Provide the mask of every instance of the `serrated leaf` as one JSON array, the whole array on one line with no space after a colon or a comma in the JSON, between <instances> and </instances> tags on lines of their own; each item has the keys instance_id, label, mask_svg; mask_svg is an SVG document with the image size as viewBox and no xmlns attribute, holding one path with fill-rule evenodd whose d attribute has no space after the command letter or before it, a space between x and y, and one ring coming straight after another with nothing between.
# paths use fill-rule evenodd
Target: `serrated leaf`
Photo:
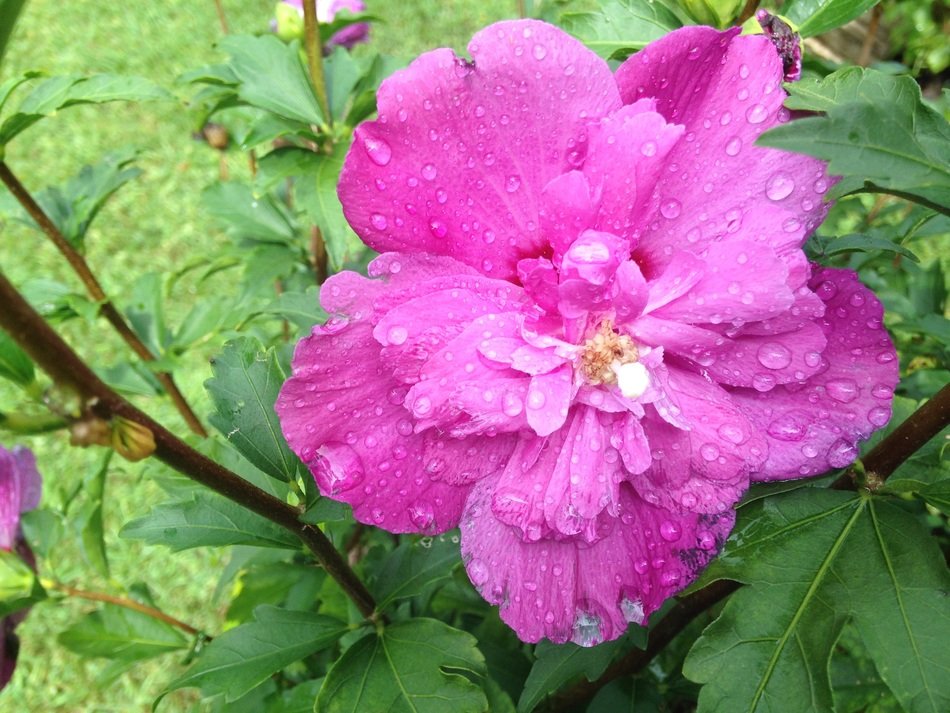
<instances>
[{"instance_id":1,"label":"serrated leaf","mask_svg":"<svg viewBox=\"0 0 950 713\"><path fill-rule=\"evenodd\" d=\"M602 57L606 59L622 59L682 25L673 10L662 0L609 0L601 4L597 12L565 13L561 18L561 26Z\"/></svg>"},{"instance_id":2,"label":"serrated leaf","mask_svg":"<svg viewBox=\"0 0 950 713\"><path fill-rule=\"evenodd\" d=\"M198 659L188 670L169 685L165 693L182 688L198 686L206 697L223 694L226 702L235 701L285 667L333 644L348 630L346 624L334 618L307 611L295 611L264 605L255 610L255 620L229 630L218 636L202 650Z\"/></svg>"},{"instance_id":3,"label":"serrated leaf","mask_svg":"<svg viewBox=\"0 0 950 713\"><path fill-rule=\"evenodd\" d=\"M128 539L139 539L151 544L164 545L175 551L204 546L251 545L261 547L297 549L300 543L293 535L265 518L223 497L210 493L196 493L190 501L165 503L154 507L148 515L131 521L122 528L120 535Z\"/></svg>"},{"instance_id":4,"label":"serrated leaf","mask_svg":"<svg viewBox=\"0 0 950 713\"><path fill-rule=\"evenodd\" d=\"M73 513L71 518L73 526L78 533L82 554L87 563L104 578L109 579L109 566L103 531L103 503L106 477L113 450L107 450L94 470L84 479L82 491L83 501Z\"/></svg>"},{"instance_id":5,"label":"serrated leaf","mask_svg":"<svg viewBox=\"0 0 950 713\"><path fill-rule=\"evenodd\" d=\"M811 155L829 161L829 173L862 181L867 190L888 192L915 201L944 213L950 211L950 137L950 126L940 114L922 102L919 87L910 76L896 77L872 70L851 67L834 73L822 79L787 84L791 96L787 103L790 108L826 112L824 116L809 117L786 123L767 132L760 137L757 144Z\"/></svg>"},{"instance_id":6,"label":"serrated leaf","mask_svg":"<svg viewBox=\"0 0 950 713\"><path fill-rule=\"evenodd\" d=\"M461 671L479 677L485 676L485 663L473 636L432 619L416 618L387 627L379 633L374 632L354 643L330 669L315 704L314 713L363 713L368 710L405 711L415 713L486 713L487 699L481 688L469 680Z\"/></svg>"},{"instance_id":7,"label":"serrated leaf","mask_svg":"<svg viewBox=\"0 0 950 713\"><path fill-rule=\"evenodd\" d=\"M236 237L284 243L293 243L296 239L296 229L286 210L281 207L268 195L255 196L250 187L237 182L220 182L206 189L203 195L203 203L208 213L217 219Z\"/></svg>"},{"instance_id":8,"label":"serrated leaf","mask_svg":"<svg viewBox=\"0 0 950 713\"><path fill-rule=\"evenodd\" d=\"M103 609L87 614L58 636L58 642L71 651L82 656L137 661L180 650L188 647L188 640L174 627L143 613L119 606L107 605Z\"/></svg>"},{"instance_id":9,"label":"serrated leaf","mask_svg":"<svg viewBox=\"0 0 950 713\"><path fill-rule=\"evenodd\" d=\"M919 495L929 504L938 509L946 515L950 517L950 478L930 484L919 491Z\"/></svg>"},{"instance_id":10,"label":"serrated leaf","mask_svg":"<svg viewBox=\"0 0 950 713\"><path fill-rule=\"evenodd\" d=\"M893 645L900 650L904 667L925 671L916 677L902 668L898 682L907 698L920 692L914 680L923 680L933 700L945 706L916 708L914 712L945 710L950 694L950 676L935 677L935 672L950 665L933 644L950 636L950 611L941 591L948 586L947 575L934 552L904 566L895 580L880 554L900 546L875 534L875 520L894 517L892 507L869 497L809 489L758 501L740 511L740 521L720 557L711 567L710 579L727 578L747 584L730 598L719 618L697 639L684 664L684 675L702 684L698 711L822 713L833 708L828 661L845 622L852 616L874 630L884 648ZM931 629L926 632L904 615L898 601L907 590L929 602ZM935 548L917 526L913 547ZM928 664L923 663L914 646L927 648ZM881 660L894 661L889 653L884 653Z\"/></svg>"},{"instance_id":11,"label":"serrated leaf","mask_svg":"<svg viewBox=\"0 0 950 713\"><path fill-rule=\"evenodd\" d=\"M254 338L241 338L226 343L223 352L212 361L213 377L204 383L217 410L210 417L211 424L225 435L238 451L264 473L284 481L290 481L302 465L286 443L274 407L281 386L288 376L279 363L274 349L264 351L261 344Z\"/></svg>"},{"instance_id":12,"label":"serrated leaf","mask_svg":"<svg viewBox=\"0 0 950 713\"><path fill-rule=\"evenodd\" d=\"M232 35L221 41L220 47L231 56L229 67L238 83L238 94L241 99L251 105L271 111L281 116L308 124L319 124L324 120L308 76L300 57L299 44L295 42L286 44L272 35L266 35L257 37Z\"/></svg>"},{"instance_id":13,"label":"serrated leaf","mask_svg":"<svg viewBox=\"0 0 950 713\"><path fill-rule=\"evenodd\" d=\"M51 115L61 109L76 105L120 101L148 101L170 99L171 95L153 82L140 77L106 74L87 76L68 75L49 78L39 83L24 99L17 111L6 117L0 127L0 146L7 144L20 133L46 116Z\"/></svg>"},{"instance_id":14,"label":"serrated leaf","mask_svg":"<svg viewBox=\"0 0 950 713\"><path fill-rule=\"evenodd\" d=\"M349 147L343 144L336 144L333 154L312 154L317 160L308 164L307 170L295 183L295 196L299 205L310 219L320 228L326 247L331 268L335 271L340 270L348 259L352 259L365 248L345 219L336 189L344 158Z\"/></svg>"},{"instance_id":15,"label":"serrated leaf","mask_svg":"<svg viewBox=\"0 0 950 713\"><path fill-rule=\"evenodd\" d=\"M529 713L547 696L569 681L582 674L591 681L599 677L606 669L616 652L622 640L616 639L588 649L571 643L557 645L544 640L535 647L535 660L527 679L517 707L518 713Z\"/></svg>"},{"instance_id":16,"label":"serrated leaf","mask_svg":"<svg viewBox=\"0 0 950 713\"><path fill-rule=\"evenodd\" d=\"M794 0L782 6L781 13L796 25L798 33L803 37L812 37L841 26L851 21L875 5L880 0Z\"/></svg>"},{"instance_id":17,"label":"serrated leaf","mask_svg":"<svg viewBox=\"0 0 950 713\"><path fill-rule=\"evenodd\" d=\"M919 258L909 249L881 235L865 234L851 234L837 237L826 244L823 253L827 256L851 252L875 252L882 251L894 253L904 256L915 262L919 262Z\"/></svg>"},{"instance_id":18,"label":"serrated leaf","mask_svg":"<svg viewBox=\"0 0 950 713\"><path fill-rule=\"evenodd\" d=\"M381 611L395 601L420 594L439 582L449 580L454 567L460 563L459 544L446 535L404 543L388 554L382 567L376 572L374 591L377 597L377 609Z\"/></svg>"},{"instance_id":19,"label":"serrated leaf","mask_svg":"<svg viewBox=\"0 0 950 713\"><path fill-rule=\"evenodd\" d=\"M304 292L294 292L290 291L279 294L270 304L250 316L265 315L270 315L287 320L295 325L301 333L309 333L314 324L327 320L327 314L320 305L319 298L319 290L318 286L312 286Z\"/></svg>"},{"instance_id":20,"label":"serrated leaf","mask_svg":"<svg viewBox=\"0 0 950 713\"><path fill-rule=\"evenodd\" d=\"M27 355L5 331L0 330L0 377L11 381L22 386L29 386L35 379L35 371L33 363Z\"/></svg>"}]
</instances>

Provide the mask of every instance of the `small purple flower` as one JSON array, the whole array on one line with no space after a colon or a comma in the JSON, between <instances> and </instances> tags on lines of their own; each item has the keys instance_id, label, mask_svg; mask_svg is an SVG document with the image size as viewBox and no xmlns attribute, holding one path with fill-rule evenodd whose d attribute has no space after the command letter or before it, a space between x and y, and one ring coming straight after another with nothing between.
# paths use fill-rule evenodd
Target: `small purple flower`
<instances>
[{"instance_id":1,"label":"small purple flower","mask_svg":"<svg viewBox=\"0 0 950 713\"><path fill-rule=\"evenodd\" d=\"M30 567L35 569L34 557L22 535L20 520L22 513L36 508L39 504L42 482L36 467L35 457L28 449L16 447L11 451L0 446L0 548L17 553ZM19 649L19 640L14 631L16 627L25 617L28 610L24 609L16 612L0 620L0 689L6 686L13 674Z\"/></svg>"},{"instance_id":2,"label":"small purple flower","mask_svg":"<svg viewBox=\"0 0 950 713\"><path fill-rule=\"evenodd\" d=\"M383 253L369 265L369 279L349 271L335 275L321 288L321 302L332 318L300 343L276 407L288 442L312 471L322 493L352 505L356 519L397 532L438 533L460 525L464 564L474 585L524 641L595 643L620 636L631 621L642 625L664 600L690 583L717 552L734 524L734 505L751 482L810 476L854 461L857 442L887 422L897 374L895 350L882 324L882 306L850 271L811 266L800 248L827 214L825 165L815 159L754 146L760 133L786 120L783 63L768 37L701 27L680 29L641 50L612 73L607 63L557 28L534 20L493 24L472 38L469 63L447 49L426 53L384 82L378 93L379 120L359 125L338 188L346 218L367 244Z\"/></svg>"},{"instance_id":3,"label":"small purple flower","mask_svg":"<svg viewBox=\"0 0 950 713\"><path fill-rule=\"evenodd\" d=\"M303 0L282 0L277 5L276 13L277 19L272 22L272 29L284 38L301 37L303 32ZM356 44L369 41L369 23L357 23L348 26L333 34L324 45L324 51L328 54L334 46L341 46L350 49ZM349 11L353 13L365 12L366 8L364 0L315 0L317 20L321 23L331 23L339 11Z\"/></svg>"}]
</instances>

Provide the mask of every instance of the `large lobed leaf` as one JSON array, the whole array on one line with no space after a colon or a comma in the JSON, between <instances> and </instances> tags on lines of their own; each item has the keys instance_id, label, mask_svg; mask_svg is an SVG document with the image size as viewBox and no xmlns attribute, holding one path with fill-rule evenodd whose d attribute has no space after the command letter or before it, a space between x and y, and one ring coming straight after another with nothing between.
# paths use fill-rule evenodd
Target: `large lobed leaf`
<instances>
[{"instance_id":1,"label":"large lobed leaf","mask_svg":"<svg viewBox=\"0 0 950 713\"><path fill-rule=\"evenodd\" d=\"M792 2L782 5L781 13L796 25L798 33L803 37L810 37L818 35L845 24L862 14L876 4L880 0L792 0Z\"/></svg>"},{"instance_id":2,"label":"large lobed leaf","mask_svg":"<svg viewBox=\"0 0 950 713\"><path fill-rule=\"evenodd\" d=\"M672 8L663 0L610 0L601 4L597 12L565 13L561 19L561 26L605 59L621 59L682 25Z\"/></svg>"},{"instance_id":3,"label":"large lobed leaf","mask_svg":"<svg viewBox=\"0 0 950 713\"><path fill-rule=\"evenodd\" d=\"M787 85L790 96L785 105L791 109L824 112L823 116L802 118L774 128L759 139L759 144L814 156L829 161L829 173L844 176L842 184L851 190L864 184L865 189L892 193L918 202L945 213L950 212L950 126L939 113L923 103L918 85L911 77L886 75L878 71L849 67L821 79L809 79Z\"/></svg>"},{"instance_id":4,"label":"large lobed leaf","mask_svg":"<svg viewBox=\"0 0 950 713\"><path fill-rule=\"evenodd\" d=\"M485 693L463 673L480 678L486 676L485 662L472 635L432 619L416 618L389 626L379 632L369 634L352 645L330 669L315 704L315 713L363 713L370 710L394 713L485 713L488 705Z\"/></svg>"},{"instance_id":5,"label":"large lobed leaf","mask_svg":"<svg viewBox=\"0 0 950 713\"><path fill-rule=\"evenodd\" d=\"M748 584L730 599L722 613L693 646L683 668L685 676L704 685L699 698L699 712L818 713L834 709L828 671L831 653L846 621L853 619L883 680L909 713L937 713L950 709L950 663L944 646L950 635L950 603L945 596L950 580L937 547L913 517L886 502L869 497L810 488L760 500L747 507L721 558L710 567L709 579L728 578Z\"/></svg>"}]
</instances>

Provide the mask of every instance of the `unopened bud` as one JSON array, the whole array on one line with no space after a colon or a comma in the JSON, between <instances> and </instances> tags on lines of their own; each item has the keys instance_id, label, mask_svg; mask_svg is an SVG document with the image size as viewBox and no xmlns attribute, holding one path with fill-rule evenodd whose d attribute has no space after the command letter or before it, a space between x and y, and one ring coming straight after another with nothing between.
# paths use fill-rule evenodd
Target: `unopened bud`
<instances>
[{"instance_id":1,"label":"unopened bud","mask_svg":"<svg viewBox=\"0 0 950 713\"><path fill-rule=\"evenodd\" d=\"M149 456L155 451L156 447L154 436L148 428L136 422L121 417L117 417L112 420L111 443L112 448L125 459L135 462L143 459Z\"/></svg>"},{"instance_id":2,"label":"unopened bud","mask_svg":"<svg viewBox=\"0 0 950 713\"><path fill-rule=\"evenodd\" d=\"M213 148L222 151L226 149L229 143L229 134L227 130L223 125L212 122L208 122L204 126L201 133L208 144Z\"/></svg>"},{"instance_id":3,"label":"unopened bud","mask_svg":"<svg viewBox=\"0 0 950 713\"><path fill-rule=\"evenodd\" d=\"M111 426L107 421L94 417L90 417L83 420L72 423L70 427L70 444L75 446L86 447L93 445L98 445L109 446L111 441Z\"/></svg>"}]
</instances>

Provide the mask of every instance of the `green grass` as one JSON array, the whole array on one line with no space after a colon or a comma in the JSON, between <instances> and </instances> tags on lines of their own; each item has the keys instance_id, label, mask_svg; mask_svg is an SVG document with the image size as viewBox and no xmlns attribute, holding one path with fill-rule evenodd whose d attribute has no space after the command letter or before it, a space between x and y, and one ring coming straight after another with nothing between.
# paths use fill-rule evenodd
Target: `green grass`
<instances>
[{"instance_id":1,"label":"green grass","mask_svg":"<svg viewBox=\"0 0 950 713\"><path fill-rule=\"evenodd\" d=\"M201 191L218 177L218 157L206 145L192 139L192 122L181 101L134 106L118 104L70 109L40 123L8 148L7 162L31 191L57 183L116 147L134 146L142 150L144 175L125 188L102 210L87 238L88 259L110 295L125 295L137 277L148 271L171 272L190 258L213 250L227 240L201 208ZM109 4L30 0L17 28L0 72L0 81L28 69L43 69L52 74L110 72L147 76L183 98L188 94L174 83L184 70L220 59L212 46L222 36L212 0ZM114 459L108 482L105 521L113 582L102 581L84 564L72 533L68 533L55 558L42 563L43 571L81 588L117 592L137 581L147 582L161 608L212 633L219 631L224 603L210 597L228 557L225 550L200 550L171 555L165 550L118 538L121 525L166 498L145 469ZM73 600L36 606L18 630L22 645L15 679L0 696L0 711L148 711L153 700L180 668L175 656L143 664L107 686L98 679L109 662L84 660L57 645L55 636L80 614L95 608L91 603ZM393 2L368 0L369 10L383 20L373 28L373 44L386 53L409 56L438 45L462 49L478 27L516 14L515 0L469 0L450 2ZM38 234L15 224L0 225L0 265L16 284L35 277L53 278L78 290L80 284L57 253ZM45 480L44 502L56 508L96 464L100 452L70 448L62 435L20 442L35 448ZM95 366L110 364L125 359L126 348L102 322L89 326L75 321L64 331L69 341ZM273 3L265 0L224 0L232 33L265 31ZM206 353L195 352L176 376L199 415L205 416L211 408L200 384L210 376ZM210 281L201 285L185 280L176 284L166 303L173 325L194 303L227 283ZM166 404L147 403L149 409L174 430L185 432L179 416ZM164 701L163 711L186 710L197 697L191 692L178 692ZM246 174L245 158L236 153L228 157L232 177ZM15 404L13 391L0 386L0 411ZM4 445L15 442L3 433Z\"/></svg>"}]
</instances>

